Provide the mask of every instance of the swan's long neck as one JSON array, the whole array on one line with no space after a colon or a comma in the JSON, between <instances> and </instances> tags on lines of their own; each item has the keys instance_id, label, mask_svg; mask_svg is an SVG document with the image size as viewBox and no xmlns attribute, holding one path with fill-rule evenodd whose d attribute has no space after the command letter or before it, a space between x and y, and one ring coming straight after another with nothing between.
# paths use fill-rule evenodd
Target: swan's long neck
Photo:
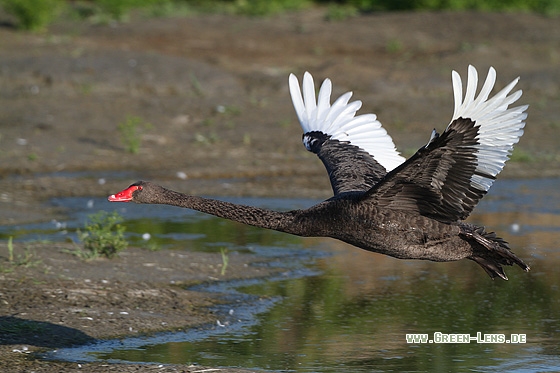
<instances>
[{"instance_id":1,"label":"swan's long neck","mask_svg":"<svg viewBox=\"0 0 560 373\"><path fill-rule=\"evenodd\" d=\"M195 196L188 195L170 190L165 189L165 192L158 196L157 203L171 205L195 210L248 225L301 235L301 225L294 224L299 211L280 212L244 205L236 204L228 202Z\"/></svg>"}]
</instances>

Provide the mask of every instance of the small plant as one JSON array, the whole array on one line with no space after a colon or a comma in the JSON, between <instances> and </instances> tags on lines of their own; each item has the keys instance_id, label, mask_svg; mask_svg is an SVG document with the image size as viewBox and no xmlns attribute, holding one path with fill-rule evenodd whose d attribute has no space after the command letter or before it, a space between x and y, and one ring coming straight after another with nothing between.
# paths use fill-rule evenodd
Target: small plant
<instances>
[{"instance_id":1,"label":"small plant","mask_svg":"<svg viewBox=\"0 0 560 373\"><path fill-rule=\"evenodd\" d=\"M189 75L191 86L195 95L200 97L204 96L204 92L202 88L201 84L199 80L194 73L192 73Z\"/></svg>"},{"instance_id":2,"label":"small plant","mask_svg":"<svg viewBox=\"0 0 560 373\"><path fill-rule=\"evenodd\" d=\"M26 247L24 250L24 254L22 255L18 255L15 259L12 264L16 266L21 266L27 268L33 267L40 263L42 261L40 260L36 260L34 259L35 255L30 249Z\"/></svg>"},{"instance_id":3,"label":"small plant","mask_svg":"<svg viewBox=\"0 0 560 373\"><path fill-rule=\"evenodd\" d=\"M121 140L125 147L127 151L133 154L138 153L141 143L141 135L143 130L151 129L153 127L150 123L143 121L140 117L127 115L125 122L119 123L117 127L120 134Z\"/></svg>"},{"instance_id":4,"label":"small plant","mask_svg":"<svg viewBox=\"0 0 560 373\"><path fill-rule=\"evenodd\" d=\"M229 262L228 250L225 248L221 248L220 251L222 259L222 264L221 275L224 276L226 272L227 267Z\"/></svg>"},{"instance_id":5,"label":"small plant","mask_svg":"<svg viewBox=\"0 0 560 373\"><path fill-rule=\"evenodd\" d=\"M127 248L128 244L124 236L125 227L119 224L124 220L117 212L108 213L104 211L99 212L88 216L89 222L85 224L83 232L78 230L78 238L83 242L84 246L83 250L76 250L75 254L85 259L91 259L103 256L110 258L114 257L121 251Z\"/></svg>"},{"instance_id":6,"label":"small plant","mask_svg":"<svg viewBox=\"0 0 560 373\"><path fill-rule=\"evenodd\" d=\"M13 238L11 235L8 240L8 249L9 255L8 259L11 264L14 260L14 255L13 242Z\"/></svg>"},{"instance_id":7,"label":"small plant","mask_svg":"<svg viewBox=\"0 0 560 373\"><path fill-rule=\"evenodd\" d=\"M397 39L392 39L388 41L386 48L387 52L392 53L397 53L403 50L403 45L401 41Z\"/></svg>"},{"instance_id":8,"label":"small plant","mask_svg":"<svg viewBox=\"0 0 560 373\"><path fill-rule=\"evenodd\" d=\"M21 266L27 268L32 267L36 265L42 261L40 260L34 260L35 255L27 246L24 250L24 254L16 256L14 252L13 242L13 238L14 237L10 236L7 243L8 251L8 261L11 266ZM0 271L5 272L12 271L8 269L2 268Z\"/></svg>"},{"instance_id":9,"label":"small plant","mask_svg":"<svg viewBox=\"0 0 560 373\"><path fill-rule=\"evenodd\" d=\"M243 144L247 146L251 145L252 141L251 134L249 133L245 133L243 136Z\"/></svg>"}]
</instances>

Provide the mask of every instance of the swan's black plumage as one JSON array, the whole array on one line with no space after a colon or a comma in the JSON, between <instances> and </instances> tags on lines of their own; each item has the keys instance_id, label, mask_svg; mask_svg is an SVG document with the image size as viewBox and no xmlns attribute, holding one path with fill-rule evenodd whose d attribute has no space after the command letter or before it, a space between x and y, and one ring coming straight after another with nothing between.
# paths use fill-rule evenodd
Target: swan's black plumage
<instances>
[{"instance_id":1,"label":"swan's black plumage","mask_svg":"<svg viewBox=\"0 0 560 373\"><path fill-rule=\"evenodd\" d=\"M475 69L469 65L467 85L464 100L461 80L457 72L452 73L455 102L454 117L441 135L433 131L429 142L406 161L397 151L392 140L373 114L355 115L361 105L360 101L349 102L352 93L345 93L330 106L331 80L324 80L316 101L314 84L310 74L305 74L301 91L296 77L291 75L289 81L292 101L304 133L303 140L305 147L319 157L327 170L334 194L332 198L304 210L279 212L178 193L148 182L137 182L121 192L109 197L109 201L168 204L193 209L247 224L303 236L320 236L336 238L361 248L403 259L419 259L437 261L453 261L465 258L475 261L492 277L507 278L501 266L516 264L526 271L530 268L511 251L506 241L481 227L463 221L487 192L504 165L523 132L527 106L508 107L521 96L521 91L511 92L517 79L489 99L496 77L492 67L480 92L476 95L478 77Z\"/></svg>"},{"instance_id":2,"label":"swan's black plumage","mask_svg":"<svg viewBox=\"0 0 560 373\"><path fill-rule=\"evenodd\" d=\"M368 190L380 181L387 173L386 169L377 162L369 153L354 145L334 139L328 139L327 136L320 132L312 132L305 135L310 139L312 137L310 149L320 158L324 165L329 176L334 195L347 192L359 191L363 192ZM321 142L322 138L327 138Z\"/></svg>"},{"instance_id":3,"label":"swan's black plumage","mask_svg":"<svg viewBox=\"0 0 560 373\"><path fill-rule=\"evenodd\" d=\"M413 211L421 215L446 223L452 223L466 218L486 192L472 187L470 183L470 177L476 173L476 149L478 132L474 122L468 119L459 118L451 123L447 130L441 135L437 136L426 145L418 150L415 154L367 192L368 197L376 199L379 205L389 209ZM492 174L483 176L493 178Z\"/></svg>"}]
</instances>

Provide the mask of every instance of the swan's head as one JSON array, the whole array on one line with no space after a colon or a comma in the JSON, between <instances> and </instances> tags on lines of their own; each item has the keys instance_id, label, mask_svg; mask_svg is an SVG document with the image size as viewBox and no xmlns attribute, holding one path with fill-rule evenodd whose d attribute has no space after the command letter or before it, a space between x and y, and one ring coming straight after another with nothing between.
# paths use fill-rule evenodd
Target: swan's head
<instances>
[{"instance_id":1,"label":"swan's head","mask_svg":"<svg viewBox=\"0 0 560 373\"><path fill-rule=\"evenodd\" d=\"M148 195L150 193L142 193L146 188L150 189L151 184L143 181L138 181L120 192L109 196L107 201L114 202L127 202L146 203L150 203L144 200L145 198L144 194Z\"/></svg>"}]
</instances>

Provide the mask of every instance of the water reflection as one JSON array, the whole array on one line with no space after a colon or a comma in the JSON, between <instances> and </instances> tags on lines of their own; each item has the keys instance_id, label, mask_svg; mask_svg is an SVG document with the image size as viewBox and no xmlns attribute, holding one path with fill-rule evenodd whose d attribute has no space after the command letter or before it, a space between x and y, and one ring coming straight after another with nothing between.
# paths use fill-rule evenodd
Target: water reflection
<instances>
[{"instance_id":1,"label":"water reflection","mask_svg":"<svg viewBox=\"0 0 560 373\"><path fill-rule=\"evenodd\" d=\"M213 326L201 331L165 335L96 347L95 352L80 351L90 358L112 361L136 361L164 363L194 363L212 366L231 366L300 372L445 371L470 371L483 372L506 371L560 371L560 275L558 269L560 262L560 200L559 179L542 180L502 181L496 184L471 217L471 221L490 226L500 235L507 238L517 254L533 268L529 274L511 266L506 269L510 281L491 280L474 262L437 263L416 261L403 261L359 250L332 240L310 240L248 227L240 229L238 224L191 214L187 231L179 229L176 221L156 227L135 222L137 231L148 230L159 235L208 243L233 242L236 247L261 247L262 252L271 254L285 244L298 251L305 245L319 245L333 254L327 257L301 258L313 272L244 285L234 284L237 291L247 295L256 305L244 310L234 304L220 311L231 323L225 327ZM477 334L526 334L527 344L487 343L407 344L406 333L426 333L432 338L434 332ZM287 254L284 261L293 265L294 256ZM257 308L259 298L269 301Z\"/></svg>"},{"instance_id":2,"label":"water reflection","mask_svg":"<svg viewBox=\"0 0 560 373\"><path fill-rule=\"evenodd\" d=\"M318 266L324 270L321 275L252 285L239 289L246 293L281 297L285 299L258 317L259 322L249 328L194 341L144 346L134 350L123 350L98 354L97 358L136 361L236 366L280 370L335 372L343 368L357 372L375 369L402 371L458 371L469 368L476 370L486 367L499 367L501 360L510 364L512 359L526 369L537 359L556 372L560 366L558 343L560 306L557 287L550 285L541 272L536 275L512 274L508 283L489 280L473 263L473 272L458 265L440 270L431 266L413 265L407 268L399 263L386 266L364 253L355 255L353 260L340 267L328 258L319 261ZM438 333L480 333L527 334L528 344L406 344L405 333ZM346 270L349 263L361 269L370 268L370 275L364 278ZM373 278L377 278L374 288L364 285ZM380 266L380 271L371 270Z\"/></svg>"}]
</instances>

